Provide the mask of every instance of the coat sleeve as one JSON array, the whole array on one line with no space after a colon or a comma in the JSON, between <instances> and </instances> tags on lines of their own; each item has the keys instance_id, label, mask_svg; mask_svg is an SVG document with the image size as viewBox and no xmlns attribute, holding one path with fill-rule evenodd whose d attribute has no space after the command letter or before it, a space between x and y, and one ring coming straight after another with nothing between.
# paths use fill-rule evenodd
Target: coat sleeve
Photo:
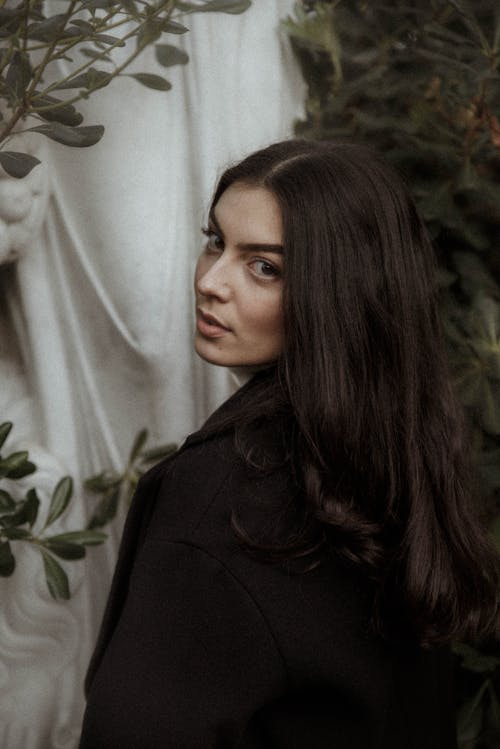
<instances>
[{"instance_id":1,"label":"coat sleeve","mask_svg":"<svg viewBox=\"0 0 500 749\"><path fill-rule=\"evenodd\" d=\"M157 747L164 749L190 749L238 746L246 725L263 706L280 697L286 690L286 675L283 662L272 635L256 604L246 590L222 564L205 551L187 542L146 541L132 575L128 596L120 619L90 688L81 745L82 749L118 746L122 749Z\"/></svg>"}]
</instances>

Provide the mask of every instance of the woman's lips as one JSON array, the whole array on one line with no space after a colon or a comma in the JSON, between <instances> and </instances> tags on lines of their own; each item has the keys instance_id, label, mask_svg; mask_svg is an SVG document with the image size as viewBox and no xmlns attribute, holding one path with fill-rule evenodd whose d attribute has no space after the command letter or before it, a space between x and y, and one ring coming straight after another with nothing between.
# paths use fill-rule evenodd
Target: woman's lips
<instances>
[{"instance_id":1,"label":"woman's lips","mask_svg":"<svg viewBox=\"0 0 500 749\"><path fill-rule=\"evenodd\" d=\"M198 308L197 311L197 329L204 337L215 338L221 337L231 331L221 324L216 318L209 314Z\"/></svg>"}]
</instances>

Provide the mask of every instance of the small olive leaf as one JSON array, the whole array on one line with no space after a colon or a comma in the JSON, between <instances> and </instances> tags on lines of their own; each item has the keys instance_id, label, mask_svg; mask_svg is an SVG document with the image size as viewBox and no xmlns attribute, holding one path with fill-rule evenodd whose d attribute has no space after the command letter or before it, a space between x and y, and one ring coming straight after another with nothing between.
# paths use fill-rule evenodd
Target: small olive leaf
<instances>
[{"instance_id":1,"label":"small olive leaf","mask_svg":"<svg viewBox=\"0 0 500 749\"><path fill-rule=\"evenodd\" d=\"M66 560L76 560L85 557L86 553L85 547L82 545L61 541L44 539L43 543L44 547L57 556Z\"/></svg>"},{"instance_id":2,"label":"small olive leaf","mask_svg":"<svg viewBox=\"0 0 500 749\"><path fill-rule=\"evenodd\" d=\"M2 447L8 436L13 426L12 422L3 422L5 423L0 424L0 448ZM2 151L1 153L0 151L0 157L1 155Z\"/></svg>"},{"instance_id":3,"label":"small olive leaf","mask_svg":"<svg viewBox=\"0 0 500 749\"><path fill-rule=\"evenodd\" d=\"M144 446L148 438L148 429L142 429L136 436L133 443L130 453L129 458L129 463L133 463L138 456L140 452Z\"/></svg>"},{"instance_id":4,"label":"small olive leaf","mask_svg":"<svg viewBox=\"0 0 500 749\"><path fill-rule=\"evenodd\" d=\"M55 87L58 90L64 89L83 88L94 90L108 85L111 79L111 74L91 67L85 72L72 78L68 81L62 83Z\"/></svg>"},{"instance_id":5,"label":"small olive leaf","mask_svg":"<svg viewBox=\"0 0 500 749\"><path fill-rule=\"evenodd\" d=\"M62 44L66 40L72 38L73 40L77 37L80 37L82 41L86 36L82 30L82 29L77 26L71 25L63 31L57 41L58 44Z\"/></svg>"},{"instance_id":6,"label":"small olive leaf","mask_svg":"<svg viewBox=\"0 0 500 749\"><path fill-rule=\"evenodd\" d=\"M0 163L2 167L9 176L16 178L22 178L29 174L34 167L41 163L39 159L29 154L19 152L7 151L0 151Z\"/></svg>"},{"instance_id":7,"label":"small olive leaf","mask_svg":"<svg viewBox=\"0 0 500 749\"><path fill-rule=\"evenodd\" d=\"M28 458L28 451L18 451L11 454L6 458L0 460L0 478L7 477L9 476L10 472L18 468L26 462Z\"/></svg>"},{"instance_id":8,"label":"small olive leaf","mask_svg":"<svg viewBox=\"0 0 500 749\"><path fill-rule=\"evenodd\" d=\"M167 33L176 34L183 34L189 31L187 27L180 23L169 19L162 24L162 30Z\"/></svg>"},{"instance_id":9,"label":"small olive leaf","mask_svg":"<svg viewBox=\"0 0 500 749\"><path fill-rule=\"evenodd\" d=\"M49 526L64 513L72 496L73 488L73 483L71 477L65 476L59 481L54 490L45 527Z\"/></svg>"},{"instance_id":10,"label":"small olive leaf","mask_svg":"<svg viewBox=\"0 0 500 749\"><path fill-rule=\"evenodd\" d=\"M47 19L30 24L27 29L27 34L28 38L39 41L52 41L59 38L66 22L66 14L55 14L55 15Z\"/></svg>"},{"instance_id":11,"label":"small olive leaf","mask_svg":"<svg viewBox=\"0 0 500 749\"><path fill-rule=\"evenodd\" d=\"M24 507L27 521L30 527L32 527L36 521L40 505L40 501L34 488L31 488L27 493L25 502Z\"/></svg>"},{"instance_id":12,"label":"small olive leaf","mask_svg":"<svg viewBox=\"0 0 500 749\"><path fill-rule=\"evenodd\" d=\"M100 33L94 35L90 41L97 41L106 44L112 45L118 47L124 47L126 43L124 40L119 37L111 36L113 35L101 34Z\"/></svg>"},{"instance_id":13,"label":"small olive leaf","mask_svg":"<svg viewBox=\"0 0 500 749\"><path fill-rule=\"evenodd\" d=\"M142 452L141 457L141 462L149 462L161 459L168 456L176 451L178 447L176 443L169 443L164 445L158 446Z\"/></svg>"},{"instance_id":14,"label":"small olive leaf","mask_svg":"<svg viewBox=\"0 0 500 749\"><path fill-rule=\"evenodd\" d=\"M452 262L460 275L461 285L467 293L471 294L480 289L493 296L499 297L500 293L500 287L484 263L476 253L456 251L452 253Z\"/></svg>"},{"instance_id":15,"label":"small olive leaf","mask_svg":"<svg viewBox=\"0 0 500 749\"><path fill-rule=\"evenodd\" d=\"M63 100L44 94L36 93L33 99L33 104L32 111L48 122L57 122L74 128L83 122L83 115L77 111L73 105L63 103Z\"/></svg>"},{"instance_id":16,"label":"small olive leaf","mask_svg":"<svg viewBox=\"0 0 500 749\"><path fill-rule=\"evenodd\" d=\"M136 42L137 48L142 48L148 45L160 38L163 31L163 24L161 20L157 19L148 19L139 31L136 38Z\"/></svg>"},{"instance_id":17,"label":"small olive leaf","mask_svg":"<svg viewBox=\"0 0 500 749\"><path fill-rule=\"evenodd\" d=\"M210 0L202 5L191 2L177 2L176 7L182 12L221 12L233 14L240 14L246 11L251 5L251 0Z\"/></svg>"},{"instance_id":18,"label":"small olive leaf","mask_svg":"<svg viewBox=\"0 0 500 749\"><path fill-rule=\"evenodd\" d=\"M140 14L135 4L134 0L122 0L121 3L122 7L131 15L135 18L140 18Z\"/></svg>"},{"instance_id":19,"label":"small olive leaf","mask_svg":"<svg viewBox=\"0 0 500 749\"><path fill-rule=\"evenodd\" d=\"M7 90L7 94L11 101L21 101L28 86L33 76L29 56L24 52L16 50L13 55L5 79L5 83Z\"/></svg>"},{"instance_id":20,"label":"small olive leaf","mask_svg":"<svg viewBox=\"0 0 500 749\"><path fill-rule=\"evenodd\" d=\"M15 507L14 512L7 514L3 514L0 518L0 524L4 527L11 527L23 525L27 522L26 507L26 500L24 500L19 502L15 502Z\"/></svg>"},{"instance_id":21,"label":"small olive leaf","mask_svg":"<svg viewBox=\"0 0 500 749\"><path fill-rule=\"evenodd\" d=\"M42 555L47 586L52 597L56 600L60 598L68 600L70 596L68 577L63 569L54 558L54 557L41 547L38 547Z\"/></svg>"},{"instance_id":22,"label":"small olive leaf","mask_svg":"<svg viewBox=\"0 0 500 749\"><path fill-rule=\"evenodd\" d=\"M500 664L500 657L491 655L486 655L472 647L463 643L459 643L453 646L453 652L462 657L461 665L464 669L478 673L493 673Z\"/></svg>"},{"instance_id":23,"label":"small olive leaf","mask_svg":"<svg viewBox=\"0 0 500 749\"><path fill-rule=\"evenodd\" d=\"M80 19L73 19L71 22L73 26L76 26L82 30L83 32L92 34L94 31L94 25L88 21Z\"/></svg>"},{"instance_id":24,"label":"small olive leaf","mask_svg":"<svg viewBox=\"0 0 500 749\"><path fill-rule=\"evenodd\" d=\"M117 511L120 494L120 487L117 488L104 497L99 503L88 524L87 529L90 530L106 525L109 521L115 517Z\"/></svg>"},{"instance_id":25,"label":"small olive leaf","mask_svg":"<svg viewBox=\"0 0 500 749\"><path fill-rule=\"evenodd\" d=\"M117 0L87 0L81 4L81 10L86 9L90 10L103 9L109 9L114 5L118 5Z\"/></svg>"},{"instance_id":26,"label":"small olive leaf","mask_svg":"<svg viewBox=\"0 0 500 749\"><path fill-rule=\"evenodd\" d=\"M6 491L0 489L0 512L12 512L15 508L15 503L11 495Z\"/></svg>"},{"instance_id":27,"label":"small olive leaf","mask_svg":"<svg viewBox=\"0 0 500 749\"><path fill-rule=\"evenodd\" d=\"M136 480L131 480L125 489L123 496L124 501L128 505L130 504L133 498L138 482L138 476Z\"/></svg>"},{"instance_id":28,"label":"small olive leaf","mask_svg":"<svg viewBox=\"0 0 500 749\"><path fill-rule=\"evenodd\" d=\"M138 73L134 74L125 74L147 87L155 90L166 91L170 90L172 87L171 83L159 75L147 73Z\"/></svg>"},{"instance_id":29,"label":"small olive leaf","mask_svg":"<svg viewBox=\"0 0 500 749\"><path fill-rule=\"evenodd\" d=\"M17 527L11 526L13 527L6 527L2 528L2 534L6 537L11 540L23 540L28 538L32 538L31 533L25 529Z\"/></svg>"},{"instance_id":30,"label":"small olive leaf","mask_svg":"<svg viewBox=\"0 0 500 749\"><path fill-rule=\"evenodd\" d=\"M100 494L118 485L122 479L122 477L114 472L103 472L94 476L90 477L84 481L84 487L93 493Z\"/></svg>"},{"instance_id":31,"label":"small olive leaf","mask_svg":"<svg viewBox=\"0 0 500 749\"><path fill-rule=\"evenodd\" d=\"M166 44L155 44L155 53L157 61L164 67L168 67L181 64L182 65L188 63L189 59L188 54L174 45Z\"/></svg>"},{"instance_id":32,"label":"small olive leaf","mask_svg":"<svg viewBox=\"0 0 500 749\"><path fill-rule=\"evenodd\" d=\"M83 546L92 546L101 544L107 539L107 534L97 531L84 530L80 531L73 531L56 535L45 539L45 542L49 542L52 543L57 542L75 544L79 544Z\"/></svg>"},{"instance_id":33,"label":"small olive leaf","mask_svg":"<svg viewBox=\"0 0 500 749\"><path fill-rule=\"evenodd\" d=\"M79 51L85 56L91 59L102 61L111 62L111 58L101 50L95 50L91 48L83 47Z\"/></svg>"},{"instance_id":34,"label":"small olive leaf","mask_svg":"<svg viewBox=\"0 0 500 749\"><path fill-rule=\"evenodd\" d=\"M0 542L0 576L5 577L12 575L15 569L16 562L11 550L10 543L7 541L3 542Z\"/></svg>"},{"instance_id":35,"label":"small olive leaf","mask_svg":"<svg viewBox=\"0 0 500 749\"><path fill-rule=\"evenodd\" d=\"M9 472L8 479L20 479L37 471L37 467L35 464L28 460L17 468Z\"/></svg>"},{"instance_id":36,"label":"small olive leaf","mask_svg":"<svg viewBox=\"0 0 500 749\"><path fill-rule=\"evenodd\" d=\"M41 133L52 140L67 146L76 147L88 147L93 145L101 139L104 133L104 127L101 125L93 126L71 127L57 122L53 122L49 124L30 128L29 131Z\"/></svg>"},{"instance_id":37,"label":"small olive leaf","mask_svg":"<svg viewBox=\"0 0 500 749\"><path fill-rule=\"evenodd\" d=\"M25 9L21 3L17 8L0 8L0 38L5 38L15 34L24 21L25 15Z\"/></svg>"}]
</instances>

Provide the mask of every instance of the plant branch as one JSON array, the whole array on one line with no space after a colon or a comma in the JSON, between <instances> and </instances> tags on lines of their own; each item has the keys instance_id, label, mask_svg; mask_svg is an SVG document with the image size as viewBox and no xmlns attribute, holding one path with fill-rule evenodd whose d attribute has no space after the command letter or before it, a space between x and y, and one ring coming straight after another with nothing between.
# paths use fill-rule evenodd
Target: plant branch
<instances>
[{"instance_id":1,"label":"plant branch","mask_svg":"<svg viewBox=\"0 0 500 749\"><path fill-rule=\"evenodd\" d=\"M162 11L166 11L168 19L172 11L173 0L170 0L160 7L140 24L119 39L95 58L86 62L74 70L65 78L47 87L34 96L33 100L46 95L54 90L63 83L70 80L96 63L99 58L103 58L107 55L114 49L135 35L149 22L157 17ZM70 105L82 100L95 90L102 87L102 83L88 89L84 93L80 93L56 104L47 105L39 107L33 107L31 111L40 113L46 111L50 111ZM125 61L110 74L106 85L119 75L143 50L147 46L148 41L138 45L135 51L128 56Z\"/></svg>"}]
</instances>

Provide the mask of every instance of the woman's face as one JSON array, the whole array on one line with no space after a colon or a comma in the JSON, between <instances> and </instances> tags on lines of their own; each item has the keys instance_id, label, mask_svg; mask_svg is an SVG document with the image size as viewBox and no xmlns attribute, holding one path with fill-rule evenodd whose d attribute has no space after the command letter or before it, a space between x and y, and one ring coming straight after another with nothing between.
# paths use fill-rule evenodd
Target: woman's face
<instances>
[{"instance_id":1,"label":"woman's face","mask_svg":"<svg viewBox=\"0 0 500 749\"><path fill-rule=\"evenodd\" d=\"M211 363L223 366L254 366L267 364L276 360L281 352L283 339L281 302L282 296L282 270L283 266L281 213L274 195L265 188L248 186L242 183L234 183L221 196L215 207L206 230L207 241L196 265L195 284L197 322L195 337L195 349L202 358Z\"/></svg>"}]
</instances>

